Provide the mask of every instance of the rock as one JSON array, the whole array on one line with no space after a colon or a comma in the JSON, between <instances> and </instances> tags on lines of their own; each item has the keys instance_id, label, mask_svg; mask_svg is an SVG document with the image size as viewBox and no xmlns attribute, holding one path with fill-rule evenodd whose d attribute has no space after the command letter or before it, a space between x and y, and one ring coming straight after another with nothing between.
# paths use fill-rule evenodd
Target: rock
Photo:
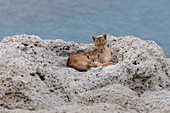
<instances>
[{"instance_id":1,"label":"rock","mask_svg":"<svg viewBox=\"0 0 170 113\"><path fill-rule=\"evenodd\" d=\"M148 91L146 92L141 96L144 103L149 110L149 112L154 113L169 113L170 111L170 90L165 89L167 90L157 91Z\"/></svg>"},{"instance_id":2,"label":"rock","mask_svg":"<svg viewBox=\"0 0 170 113\"><path fill-rule=\"evenodd\" d=\"M0 81L0 103L1 107L7 108L9 109L20 108L32 110L42 108L46 108L58 105L63 104L64 100L55 96L53 93L50 93L50 89L48 88L47 84L45 84L44 80L46 77L37 71L39 67L38 66L37 64L33 63L28 60L23 58L24 57L19 57L17 58L11 58L4 60L0 60L0 74L1 72Z\"/></svg>"},{"instance_id":3,"label":"rock","mask_svg":"<svg viewBox=\"0 0 170 113\"><path fill-rule=\"evenodd\" d=\"M57 108L55 108L48 110L41 109L37 110L31 111L20 109L8 110L10 109L4 109L0 110L1 113L80 113L78 112L85 113L90 113L88 112L97 113L121 113L119 112L128 113L139 113L134 110L130 110L128 111L120 106L119 106L116 104L100 103L96 104L94 104L90 106L83 106L75 104L75 105L60 106Z\"/></svg>"},{"instance_id":4,"label":"rock","mask_svg":"<svg viewBox=\"0 0 170 113\"><path fill-rule=\"evenodd\" d=\"M169 72L167 73L170 73L170 58L168 58L167 61L168 66L168 70ZM167 75L170 77L170 74Z\"/></svg>"},{"instance_id":5,"label":"rock","mask_svg":"<svg viewBox=\"0 0 170 113\"><path fill-rule=\"evenodd\" d=\"M147 111L144 104L143 104L141 100L136 93L128 88L121 85L116 84L114 85L109 85L105 87L98 89L87 92L86 93L81 95L80 98L81 99L77 102L79 103L87 105L93 105L99 103L104 103L113 104L113 105L118 107L115 107L121 109L122 112L135 112L137 113L142 112L140 113L145 112Z\"/></svg>"},{"instance_id":6,"label":"rock","mask_svg":"<svg viewBox=\"0 0 170 113\"><path fill-rule=\"evenodd\" d=\"M118 76L120 82L126 85L131 89L134 90L140 94L147 90L159 90L168 86L169 86L169 82L168 78L170 75L170 70L168 69L168 65L166 59L166 57L163 52L162 48L159 47L155 42L151 41L144 41L138 38L131 36L119 37L119 38L111 36L108 37L109 46L113 54L117 56L119 63L117 66L118 70L114 71L115 70L112 70L114 73L119 71Z\"/></svg>"},{"instance_id":7,"label":"rock","mask_svg":"<svg viewBox=\"0 0 170 113\"><path fill-rule=\"evenodd\" d=\"M66 42L62 40L43 40L37 36L29 35L15 35L17 36L7 37L2 40L0 44L0 106L2 112L23 112L23 110L34 110L29 112L70 112L74 113L79 111L86 112L110 112L115 111L116 113L121 112L141 112L139 113L148 112L158 112L169 111L168 107L162 107L170 105L166 100L165 102L163 96L168 98L170 82L170 63L164 54L162 49L154 41L144 41L138 38L132 36L118 37L108 36L108 46L111 50L112 54L112 61L119 63L116 65L108 66L103 68L101 67L93 68L86 72L79 72L72 68L66 67L67 58L71 55L83 52L87 52L93 50L93 44L79 44L72 42ZM153 104L152 101L156 101L162 104ZM155 105L154 109L151 107Z\"/></svg>"}]
</instances>

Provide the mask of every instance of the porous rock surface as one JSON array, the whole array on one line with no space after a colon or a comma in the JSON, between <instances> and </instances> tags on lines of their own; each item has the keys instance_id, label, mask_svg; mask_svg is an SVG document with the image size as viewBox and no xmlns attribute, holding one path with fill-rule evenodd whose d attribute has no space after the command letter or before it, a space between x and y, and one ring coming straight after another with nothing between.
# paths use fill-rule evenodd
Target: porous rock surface
<instances>
[{"instance_id":1,"label":"porous rock surface","mask_svg":"<svg viewBox=\"0 0 170 113\"><path fill-rule=\"evenodd\" d=\"M154 41L145 41L132 36L116 37L107 35L108 42L108 46L111 50L113 62L118 62L118 64L113 66L101 67L93 68L86 72L79 72L74 69L66 67L67 58L71 55L83 52L87 52L93 50L93 44L79 44L72 42L66 42L60 39L54 40L43 40L37 36L29 35L18 35L10 37L5 37L0 44L0 112L5 113L9 112L12 113L26 112L31 113L44 113L67 112L71 113L80 112L96 112L101 113L109 112L119 113L117 112L129 113L135 113L160 112L165 113L170 111L170 63L164 54L162 49Z\"/></svg>"}]
</instances>

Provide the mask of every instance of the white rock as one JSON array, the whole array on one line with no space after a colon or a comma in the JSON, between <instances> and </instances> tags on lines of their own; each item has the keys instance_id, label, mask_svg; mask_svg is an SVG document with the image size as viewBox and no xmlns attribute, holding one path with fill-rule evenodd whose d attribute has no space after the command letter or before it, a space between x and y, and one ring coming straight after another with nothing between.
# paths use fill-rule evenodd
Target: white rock
<instances>
[{"instance_id":1,"label":"white rock","mask_svg":"<svg viewBox=\"0 0 170 113\"><path fill-rule=\"evenodd\" d=\"M162 49L154 41L144 41L138 38L132 36L118 37L108 36L108 45L112 53L112 61L119 63L113 66L93 68L86 72L79 72L74 69L66 67L66 63L68 56L82 52L85 52L93 50L93 44L79 44L72 42L66 42L62 40L43 40L37 36L29 35L15 35L17 36L7 37L2 40L0 44L0 108L7 108L0 111L9 112L23 112L22 109L33 110L38 110L34 112L54 112L58 111L63 112L76 112L80 110L83 112L89 111L90 112L109 112L113 111L118 112L155 112L159 111L163 108L166 112L168 107L164 108L161 106L168 106L170 102L162 101L162 97L167 96L161 93L161 89L165 93L169 94L170 78L170 66L169 59L166 59ZM154 104L156 109L152 108L154 98L149 97L156 94L154 93L157 92L159 97L156 101L164 104ZM91 107L87 100L95 100ZM102 97L98 98L98 94L102 94ZM7 109L19 109L12 111ZM78 103L82 103L82 105L77 105ZM137 96L142 94L142 97ZM51 108L51 111L47 110Z\"/></svg>"},{"instance_id":2,"label":"white rock","mask_svg":"<svg viewBox=\"0 0 170 113\"><path fill-rule=\"evenodd\" d=\"M113 104L117 106L120 106L125 110L130 112L131 111L138 113L139 112L146 112L146 110L145 106L142 102L141 100L136 93L128 88L121 85L115 84L113 85L108 86L95 90L94 90L87 92L86 93L81 95L80 98L79 103L87 105L91 105L99 103L109 103Z\"/></svg>"},{"instance_id":3,"label":"white rock","mask_svg":"<svg viewBox=\"0 0 170 113\"><path fill-rule=\"evenodd\" d=\"M160 91L148 91L143 94L142 97L144 103L149 110L149 112L156 113L156 112L159 113L157 112L162 113L170 113L167 111L170 111L170 90L164 90Z\"/></svg>"}]
</instances>

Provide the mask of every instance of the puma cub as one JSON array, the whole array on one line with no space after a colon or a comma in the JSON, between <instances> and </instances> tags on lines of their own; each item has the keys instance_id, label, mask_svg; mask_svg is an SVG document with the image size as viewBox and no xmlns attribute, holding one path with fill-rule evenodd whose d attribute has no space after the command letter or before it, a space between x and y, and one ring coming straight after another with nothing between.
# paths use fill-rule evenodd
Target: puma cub
<instances>
[{"instance_id":1,"label":"puma cub","mask_svg":"<svg viewBox=\"0 0 170 113\"><path fill-rule=\"evenodd\" d=\"M99 37L92 36L92 38L94 42L94 48L95 48L94 50L90 52L82 53L70 56L67 61L67 66L75 69L79 71L86 71L92 67L94 67L96 62L91 62L91 60L89 56L95 56L99 54L98 61L98 66L100 62L101 63L108 62L111 60L111 54L109 48L107 48L107 45L106 34L103 34L103 36L99 36Z\"/></svg>"},{"instance_id":2,"label":"puma cub","mask_svg":"<svg viewBox=\"0 0 170 113\"><path fill-rule=\"evenodd\" d=\"M101 67L99 66L104 67L111 65L116 65L118 63L109 62L105 62L103 63L99 62L100 54L98 52L98 55L93 56L87 55L90 57L91 57L92 60L90 60L94 62L95 60L95 66L97 67Z\"/></svg>"},{"instance_id":3,"label":"puma cub","mask_svg":"<svg viewBox=\"0 0 170 113\"><path fill-rule=\"evenodd\" d=\"M97 57L94 55L97 55L97 50L95 50L90 52L84 53L82 53L70 56L67 61L67 66L75 69L79 71L86 71L90 69L92 67L97 67L97 63L95 58Z\"/></svg>"},{"instance_id":4,"label":"puma cub","mask_svg":"<svg viewBox=\"0 0 170 113\"><path fill-rule=\"evenodd\" d=\"M111 54L110 50L107 46L107 39L106 34L103 34L103 36L99 36L99 37L92 36L92 38L94 42L94 48L97 49L99 54L100 54L99 61L102 63L106 62L110 62L111 60Z\"/></svg>"}]
</instances>

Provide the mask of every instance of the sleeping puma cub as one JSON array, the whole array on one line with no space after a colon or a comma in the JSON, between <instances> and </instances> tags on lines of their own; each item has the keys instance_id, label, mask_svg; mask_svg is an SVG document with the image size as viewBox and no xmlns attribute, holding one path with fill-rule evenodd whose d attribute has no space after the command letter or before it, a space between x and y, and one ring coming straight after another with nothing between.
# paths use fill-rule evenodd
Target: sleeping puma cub
<instances>
[{"instance_id":1,"label":"sleeping puma cub","mask_svg":"<svg viewBox=\"0 0 170 113\"><path fill-rule=\"evenodd\" d=\"M85 53L82 53L70 56L67 61L67 66L70 67L71 67L79 71L86 71L90 69L92 67L97 67L97 64L95 59L96 57L95 55L97 54L97 50L95 50L93 51Z\"/></svg>"},{"instance_id":2,"label":"sleeping puma cub","mask_svg":"<svg viewBox=\"0 0 170 113\"><path fill-rule=\"evenodd\" d=\"M90 68L89 69L92 67L101 67L99 66L105 67L111 65L115 65L118 63L109 62L105 62L103 63L99 62L99 60L100 54L95 55L91 55L87 54L87 58L90 60L87 64L86 66Z\"/></svg>"},{"instance_id":3,"label":"sleeping puma cub","mask_svg":"<svg viewBox=\"0 0 170 113\"><path fill-rule=\"evenodd\" d=\"M98 67L102 66L100 67L105 67L111 65L116 65L118 63L109 62L105 62L103 63L99 62L100 54L98 53L97 55L93 56L88 55L90 56L88 57L92 57L93 60L94 58L96 66Z\"/></svg>"}]
</instances>

